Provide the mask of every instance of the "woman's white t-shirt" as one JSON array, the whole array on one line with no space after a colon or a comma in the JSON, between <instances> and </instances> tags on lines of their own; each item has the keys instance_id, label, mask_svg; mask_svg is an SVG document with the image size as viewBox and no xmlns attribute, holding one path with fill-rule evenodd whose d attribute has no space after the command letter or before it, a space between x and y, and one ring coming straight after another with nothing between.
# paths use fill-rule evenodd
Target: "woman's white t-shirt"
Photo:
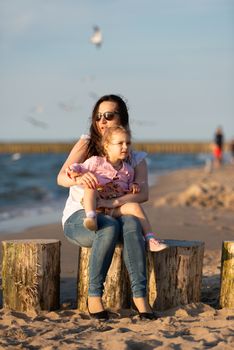
<instances>
[{"instance_id":1,"label":"woman's white t-shirt","mask_svg":"<svg viewBox=\"0 0 234 350\"><path fill-rule=\"evenodd\" d=\"M75 212L79 210L84 209L81 203L81 201L84 195L84 190L83 186L77 185L75 185L70 187L69 191L69 195L67 200L65 206L63 213L62 222L63 226L68 218ZM143 152L139 152L133 151L131 153L130 165L134 168L146 157L147 153ZM87 139L90 137L87 135L82 135L81 138L83 139Z\"/></svg>"}]
</instances>

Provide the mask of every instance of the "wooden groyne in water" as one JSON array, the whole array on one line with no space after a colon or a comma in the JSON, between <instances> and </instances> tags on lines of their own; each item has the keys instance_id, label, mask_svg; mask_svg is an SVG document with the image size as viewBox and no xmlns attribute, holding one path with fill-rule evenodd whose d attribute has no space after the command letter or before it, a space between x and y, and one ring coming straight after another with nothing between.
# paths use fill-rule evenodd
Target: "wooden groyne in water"
<instances>
[{"instance_id":1,"label":"wooden groyne in water","mask_svg":"<svg viewBox=\"0 0 234 350\"><path fill-rule=\"evenodd\" d=\"M200 142L154 142L150 143L135 143L133 148L139 151L145 151L148 153L210 153L212 149L212 147L210 143Z\"/></svg>"},{"instance_id":2,"label":"wooden groyne in water","mask_svg":"<svg viewBox=\"0 0 234 350\"><path fill-rule=\"evenodd\" d=\"M69 153L72 148L74 144L75 143L46 143L40 142L31 143L24 142L26 143L0 143L0 153L23 153L21 154L28 153Z\"/></svg>"},{"instance_id":3,"label":"wooden groyne in water","mask_svg":"<svg viewBox=\"0 0 234 350\"><path fill-rule=\"evenodd\" d=\"M212 149L211 143L205 142L137 142L133 144L133 149L140 151L145 151L148 153L211 153ZM48 143L40 142L31 143L24 142L26 143L0 143L0 153L11 153L9 154L18 153L69 153L75 143L66 143L60 142L58 143L54 142ZM225 145L225 149L228 150L228 145Z\"/></svg>"}]
</instances>

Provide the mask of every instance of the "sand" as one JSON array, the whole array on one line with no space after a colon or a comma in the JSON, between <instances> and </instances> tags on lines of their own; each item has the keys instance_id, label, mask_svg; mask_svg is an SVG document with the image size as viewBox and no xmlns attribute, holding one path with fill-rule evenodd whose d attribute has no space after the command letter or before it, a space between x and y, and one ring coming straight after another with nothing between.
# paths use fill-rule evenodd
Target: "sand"
<instances>
[{"instance_id":1,"label":"sand","mask_svg":"<svg viewBox=\"0 0 234 350\"><path fill-rule=\"evenodd\" d=\"M61 224L55 224L31 228L22 232L11 234L0 233L1 240L31 238L56 238L62 240L61 261L61 307L58 311L49 312L43 311L39 315L21 313L0 308L0 349L119 349L151 350L156 349L232 349L234 345L234 309L219 309L219 300L220 266L222 240L234 240L234 208L233 204L234 184L234 166L228 165L220 169L208 172L204 169L190 169L177 171L160 177L150 191L150 200L144 206L155 230L160 238L169 239L201 240L205 242L205 252L203 272L201 302L181 306L165 311L156 311L158 319L154 321L140 321L134 310L122 310L117 314L113 314L111 319L107 322L103 323L91 320L87 313L79 312L75 307L77 260L77 248L67 241L63 236Z\"/></svg>"}]
</instances>

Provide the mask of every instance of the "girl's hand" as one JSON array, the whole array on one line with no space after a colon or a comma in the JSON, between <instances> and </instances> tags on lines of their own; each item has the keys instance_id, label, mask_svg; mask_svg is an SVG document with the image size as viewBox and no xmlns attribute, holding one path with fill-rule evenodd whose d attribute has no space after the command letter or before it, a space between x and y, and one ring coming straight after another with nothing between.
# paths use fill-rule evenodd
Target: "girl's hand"
<instances>
[{"instance_id":1,"label":"girl's hand","mask_svg":"<svg viewBox=\"0 0 234 350\"><path fill-rule=\"evenodd\" d=\"M130 187L130 192L134 193L133 194L141 192L140 191L140 187L138 183L133 183Z\"/></svg>"}]
</instances>

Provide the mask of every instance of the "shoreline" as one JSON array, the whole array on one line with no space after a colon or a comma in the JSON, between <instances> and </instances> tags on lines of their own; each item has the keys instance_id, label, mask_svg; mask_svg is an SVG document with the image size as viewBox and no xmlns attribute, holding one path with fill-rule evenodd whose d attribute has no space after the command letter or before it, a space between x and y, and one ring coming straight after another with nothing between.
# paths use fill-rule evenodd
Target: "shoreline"
<instances>
[{"instance_id":1,"label":"shoreline","mask_svg":"<svg viewBox=\"0 0 234 350\"><path fill-rule=\"evenodd\" d=\"M2 325L0 329L0 348L15 349L30 348L51 350L56 349L67 349L68 343L70 349L85 348L104 350L110 349L131 350L135 348L144 350L153 349L205 349L210 348L219 350L232 349L234 340L234 309L219 309L218 305L219 297L221 249L223 240L234 240L234 221L233 216L234 208L232 198L234 191L234 167L229 165L209 173L202 168L177 170L158 177L156 185L151 187L149 201L143 205L154 229L162 239L195 240L205 241L205 253L203 265L203 272L201 296L201 302L177 307L166 311L157 312L158 320L150 322L140 322L134 310L121 310L119 317L112 319L104 325L97 324L85 313L81 313L75 308L78 247L72 244L64 237L61 223L56 223L29 228L21 232L0 234L0 240L40 238L52 238L61 240L61 281L60 286L61 296L60 300L61 305L60 309L52 312L43 312L38 316L0 309L0 317ZM222 192L216 191L216 199L224 202L219 205L214 201L208 201L204 207L203 193L199 193L198 199L190 202L191 186L206 184L206 191L213 191L214 184L221 186ZM214 193L210 192L214 198Z\"/></svg>"},{"instance_id":2,"label":"shoreline","mask_svg":"<svg viewBox=\"0 0 234 350\"><path fill-rule=\"evenodd\" d=\"M2 235L8 234L10 235L13 233L22 232L28 229L39 226L43 226L58 223L61 221L62 215L64 209L65 203L68 197L68 193L63 199L59 198L59 202L56 203L56 207L53 205L48 208L40 208L38 203L36 208L35 206L31 208L26 207L22 209L28 213L27 217L25 214L18 216L20 215L10 217L1 221L0 222L0 240ZM159 177L170 174L171 170L166 170L160 173L150 172L148 173L149 189L153 188L157 185Z\"/></svg>"}]
</instances>

